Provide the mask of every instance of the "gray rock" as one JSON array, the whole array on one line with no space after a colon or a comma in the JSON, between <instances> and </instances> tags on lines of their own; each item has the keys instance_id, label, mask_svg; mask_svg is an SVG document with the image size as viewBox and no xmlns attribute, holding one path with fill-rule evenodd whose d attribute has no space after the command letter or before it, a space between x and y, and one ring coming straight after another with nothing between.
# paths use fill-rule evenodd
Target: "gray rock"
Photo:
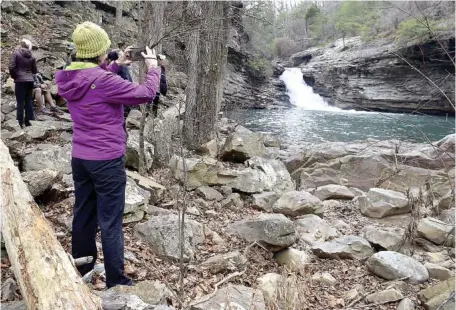
<instances>
[{"instance_id":1,"label":"gray rock","mask_svg":"<svg viewBox=\"0 0 456 310\"><path fill-rule=\"evenodd\" d=\"M248 167L239 169L231 169L223 168L222 164L213 158L205 157L199 158L186 158L187 182L187 186L191 189L206 185L212 186L216 185L223 186L228 186L241 192L248 193L259 193L265 191L281 192L291 190L295 187L288 172L280 161L256 157L249 160L245 163ZM175 178L181 181L184 179L183 159L177 156L173 156L169 162L169 166L173 172Z\"/></svg>"},{"instance_id":2,"label":"gray rock","mask_svg":"<svg viewBox=\"0 0 456 310\"><path fill-rule=\"evenodd\" d=\"M162 200L167 190L164 186L158 183L150 177L145 177L140 175L136 172L127 170L126 173L128 177L136 181L136 184L141 188L149 192L150 196L149 203L154 204Z\"/></svg>"},{"instance_id":3,"label":"gray rock","mask_svg":"<svg viewBox=\"0 0 456 310\"><path fill-rule=\"evenodd\" d=\"M124 222L129 222L128 223L141 220L144 216L147 209L150 197L150 193L140 187L131 179L127 177L127 183L125 191L125 206L124 213L125 217Z\"/></svg>"},{"instance_id":4,"label":"gray rock","mask_svg":"<svg viewBox=\"0 0 456 310\"><path fill-rule=\"evenodd\" d=\"M173 294L166 286L166 285L158 281L152 281L148 280L146 281L137 282L134 286L123 286L123 285L112 287L114 288L109 289L119 293L136 295L144 302L148 304L153 305L166 304L166 299L171 298Z\"/></svg>"},{"instance_id":5,"label":"gray rock","mask_svg":"<svg viewBox=\"0 0 456 310\"><path fill-rule=\"evenodd\" d=\"M446 280L454 276L454 273L449 270L448 268L442 267L436 264L430 263L425 263L424 265L427 269L429 273L430 278L432 278L440 280Z\"/></svg>"},{"instance_id":6,"label":"gray rock","mask_svg":"<svg viewBox=\"0 0 456 310\"><path fill-rule=\"evenodd\" d=\"M404 229L396 227L380 227L372 225L367 225L369 226L364 227L362 231L362 236L371 243L374 247L379 247L384 250L398 250L398 246L399 247L404 234Z\"/></svg>"},{"instance_id":7,"label":"gray rock","mask_svg":"<svg viewBox=\"0 0 456 310\"><path fill-rule=\"evenodd\" d=\"M330 273L326 272L322 273L318 272L311 277L311 281L315 282L320 283L331 286L335 285L337 282L337 281Z\"/></svg>"},{"instance_id":8,"label":"gray rock","mask_svg":"<svg viewBox=\"0 0 456 310\"><path fill-rule=\"evenodd\" d=\"M68 143L72 142L72 134L68 132L65 131L60 134L60 138L64 143Z\"/></svg>"},{"instance_id":9,"label":"gray rock","mask_svg":"<svg viewBox=\"0 0 456 310\"><path fill-rule=\"evenodd\" d=\"M226 196L230 195L232 192L232 188L228 186L221 186L220 189L223 195Z\"/></svg>"},{"instance_id":10,"label":"gray rock","mask_svg":"<svg viewBox=\"0 0 456 310\"><path fill-rule=\"evenodd\" d=\"M173 260L178 260L180 257L179 232L179 216L170 213L169 215L153 216L147 222L138 224L135 227L135 234L143 240L148 243L153 252L160 256ZM193 259L195 254L195 247L205 241L205 234L209 230L195 220L188 219L185 221L184 232L185 237L184 244L184 259L188 261Z\"/></svg>"},{"instance_id":11,"label":"gray rock","mask_svg":"<svg viewBox=\"0 0 456 310\"><path fill-rule=\"evenodd\" d=\"M64 174L61 181L63 185L67 188L73 188L74 186L74 182L72 176L72 174Z\"/></svg>"},{"instance_id":12,"label":"gray rock","mask_svg":"<svg viewBox=\"0 0 456 310\"><path fill-rule=\"evenodd\" d=\"M47 190L51 188L54 183L58 182L60 177L59 172L48 169L37 171L28 171L21 174L22 178L27 185L28 188L33 197L36 197L42 194Z\"/></svg>"},{"instance_id":13,"label":"gray rock","mask_svg":"<svg viewBox=\"0 0 456 310\"><path fill-rule=\"evenodd\" d=\"M202 155L206 155L211 157L213 158L217 158L219 149L216 139L213 139L207 142L202 145L197 150L198 153Z\"/></svg>"},{"instance_id":14,"label":"gray rock","mask_svg":"<svg viewBox=\"0 0 456 310\"><path fill-rule=\"evenodd\" d=\"M126 161L126 166L134 169L138 170L139 164L139 130L131 130L128 134L127 147L125 155ZM154 154L154 146L150 143L144 140L145 158L145 164L147 171L152 167Z\"/></svg>"},{"instance_id":15,"label":"gray rock","mask_svg":"<svg viewBox=\"0 0 456 310\"><path fill-rule=\"evenodd\" d=\"M272 135L268 134L264 136L264 145L267 147L275 147L280 148L281 146L280 141L277 136Z\"/></svg>"},{"instance_id":16,"label":"gray rock","mask_svg":"<svg viewBox=\"0 0 456 310\"><path fill-rule=\"evenodd\" d=\"M260 290L255 290L252 288L239 285L228 284L217 291L217 293L206 301L199 303L196 300L191 307L191 310L210 310L233 309L239 309L237 310L245 309L266 310L263 294ZM205 296L201 299L204 300Z\"/></svg>"},{"instance_id":17,"label":"gray rock","mask_svg":"<svg viewBox=\"0 0 456 310\"><path fill-rule=\"evenodd\" d=\"M27 310L27 307L24 301L13 301L15 302L3 303L1 305L1 309L4 310Z\"/></svg>"},{"instance_id":18,"label":"gray rock","mask_svg":"<svg viewBox=\"0 0 456 310\"><path fill-rule=\"evenodd\" d=\"M276 294L276 292L279 286L283 280L282 276L276 273L267 273L257 279L258 288L262 291L264 298L266 302L270 302L274 301Z\"/></svg>"},{"instance_id":19,"label":"gray rock","mask_svg":"<svg viewBox=\"0 0 456 310\"><path fill-rule=\"evenodd\" d=\"M202 186L196 189L196 193L207 200L214 201L212 200L219 201L223 199L223 198L222 194L216 190L210 187L206 186Z\"/></svg>"},{"instance_id":20,"label":"gray rock","mask_svg":"<svg viewBox=\"0 0 456 310\"><path fill-rule=\"evenodd\" d=\"M441 211L438 217L438 219L447 224L454 225L455 225L456 221L455 220L455 212L456 214L455 208L451 208L451 209Z\"/></svg>"},{"instance_id":21,"label":"gray rock","mask_svg":"<svg viewBox=\"0 0 456 310\"><path fill-rule=\"evenodd\" d=\"M407 198L404 194L390 190L383 189L379 188L371 188L367 194L367 196L362 196L357 198L359 205L360 210L363 215L374 218L382 218L388 216L406 213L410 212L410 207Z\"/></svg>"},{"instance_id":22,"label":"gray rock","mask_svg":"<svg viewBox=\"0 0 456 310\"><path fill-rule=\"evenodd\" d=\"M305 191L292 191L284 193L274 204L273 209L274 212L281 213L286 215L295 216L305 214L322 214L323 210L322 211L323 205L320 199Z\"/></svg>"},{"instance_id":23,"label":"gray rock","mask_svg":"<svg viewBox=\"0 0 456 310\"><path fill-rule=\"evenodd\" d=\"M371 246L368 241L360 237L356 236L343 236L327 242L320 242L313 245L311 249L313 253L317 256L321 258L344 259L356 259L361 260L370 257L374 252Z\"/></svg>"},{"instance_id":24,"label":"gray rock","mask_svg":"<svg viewBox=\"0 0 456 310\"><path fill-rule=\"evenodd\" d=\"M12 2L8 1L2 1L1 3L1 7L2 11L3 11L7 13L11 13L13 10L13 6Z\"/></svg>"},{"instance_id":25,"label":"gray rock","mask_svg":"<svg viewBox=\"0 0 456 310\"><path fill-rule=\"evenodd\" d=\"M317 242L323 242L328 240L333 239L339 236L339 232L334 228L330 226L327 222L318 216L312 214L308 214L301 217L295 221L296 229L301 239L302 240L311 245Z\"/></svg>"},{"instance_id":26,"label":"gray rock","mask_svg":"<svg viewBox=\"0 0 456 310\"><path fill-rule=\"evenodd\" d=\"M42 147L38 147L37 149L32 151L31 153L25 156L23 164L24 171L37 171L47 169L53 170L59 172L66 174L71 173L72 170L71 165L71 145L68 144L62 147L55 145L46 145Z\"/></svg>"},{"instance_id":27,"label":"gray rock","mask_svg":"<svg viewBox=\"0 0 456 310\"><path fill-rule=\"evenodd\" d=\"M346 186L331 184L329 185L325 185L317 188L313 194L321 200L334 199L352 199L355 197L352 192L353 191L349 190Z\"/></svg>"},{"instance_id":28,"label":"gray rock","mask_svg":"<svg viewBox=\"0 0 456 310\"><path fill-rule=\"evenodd\" d=\"M393 280L406 277L408 282L415 283L425 282L429 278L429 274L426 268L420 263L411 257L392 251L383 251L374 254L368 259L366 264L369 271L382 278L389 280Z\"/></svg>"},{"instance_id":29,"label":"gray rock","mask_svg":"<svg viewBox=\"0 0 456 310\"><path fill-rule=\"evenodd\" d=\"M1 290L1 297L2 301L12 301L15 299L16 291L18 288L17 283L12 278L8 278L2 283Z\"/></svg>"},{"instance_id":30,"label":"gray rock","mask_svg":"<svg viewBox=\"0 0 456 310\"><path fill-rule=\"evenodd\" d=\"M274 254L274 259L281 265L288 267L290 270L297 271L303 270L307 264L311 263L311 255L303 251L291 248L287 248Z\"/></svg>"},{"instance_id":31,"label":"gray rock","mask_svg":"<svg viewBox=\"0 0 456 310\"><path fill-rule=\"evenodd\" d=\"M367 194L365 193L361 190L355 187L352 187L348 189L352 192L352 193L355 198L357 197L364 196Z\"/></svg>"},{"instance_id":32,"label":"gray rock","mask_svg":"<svg viewBox=\"0 0 456 310\"><path fill-rule=\"evenodd\" d=\"M246 257L238 251L235 251L224 254L221 254L213 256L201 263L200 267L204 270L209 270L211 273L216 274L221 272L241 270L247 261Z\"/></svg>"},{"instance_id":33,"label":"gray rock","mask_svg":"<svg viewBox=\"0 0 456 310\"><path fill-rule=\"evenodd\" d=\"M388 289L386 290L367 295L366 297L366 301L367 301L374 304L381 303L387 303L397 301L403 299L404 297L401 292L394 289Z\"/></svg>"},{"instance_id":34,"label":"gray rock","mask_svg":"<svg viewBox=\"0 0 456 310\"><path fill-rule=\"evenodd\" d=\"M450 298L451 294L455 295L454 294L455 290L455 277L442 281L425 289L419 292L418 297L421 302L427 310L451 310L455 309L455 300Z\"/></svg>"},{"instance_id":35,"label":"gray rock","mask_svg":"<svg viewBox=\"0 0 456 310\"><path fill-rule=\"evenodd\" d=\"M441 198L438 202L438 209L441 210L446 210L451 208L455 206L455 204L454 195L452 190L451 190Z\"/></svg>"},{"instance_id":36,"label":"gray rock","mask_svg":"<svg viewBox=\"0 0 456 310\"><path fill-rule=\"evenodd\" d=\"M68 216L64 214L62 214L57 218L57 222L64 227L67 231L71 232L72 230L72 228L73 216Z\"/></svg>"},{"instance_id":37,"label":"gray rock","mask_svg":"<svg viewBox=\"0 0 456 310\"><path fill-rule=\"evenodd\" d=\"M105 310L152 310L156 308L144 302L137 296L132 294L122 293L114 289L109 289L98 294L102 300L102 309Z\"/></svg>"},{"instance_id":38,"label":"gray rock","mask_svg":"<svg viewBox=\"0 0 456 310\"><path fill-rule=\"evenodd\" d=\"M228 229L232 232L240 236L249 242L258 241L267 245L272 246L278 250L291 246L296 242L297 236L293 222L281 214L261 214L253 218L239 221L229 225Z\"/></svg>"},{"instance_id":39,"label":"gray rock","mask_svg":"<svg viewBox=\"0 0 456 310\"><path fill-rule=\"evenodd\" d=\"M237 193L231 193L227 198L220 202L224 208L227 208L235 210L239 210L243 208L244 204L239 194Z\"/></svg>"},{"instance_id":40,"label":"gray rock","mask_svg":"<svg viewBox=\"0 0 456 310\"><path fill-rule=\"evenodd\" d=\"M125 251L124 255L125 259L129 261L134 263L138 263L138 265L141 261L137 259L136 255L133 253L129 251Z\"/></svg>"},{"instance_id":41,"label":"gray rock","mask_svg":"<svg viewBox=\"0 0 456 310\"><path fill-rule=\"evenodd\" d=\"M241 126L237 126L234 132L229 135L226 141L221 150L221 159L225 161L242 162L246 160L255 156L263 157L267 153L264 144L264 139L262 135L251 131Z\"/></svg>"},{"instance_id":42,"label":"gray rock","mask_svg":"<svg viewBox=\"0 0 456 310\"><path fill-rule=\"evenodd\" d=\"M24 15L25 16L30 14L30 10L29 10L28 6L25 5L19 2L13 2L13 8L14 12L15 12L20 15Z\"/></svg>"},{"instance_id":43,"label":"gray rock","mask_svg":"<svg viewBox=\"0 0 456 310\"><path fill-rule=\"evenodd\" d=\"M440 245L444 243L454 246L454 225L450 225L436 219L427 217L423 219L419 222L417 230L418 236L426 239L431 241L436 244Z\"/></svg>"},{"instance_id":44,"label":"gray rock","mask_svg":"<svg viewBox=\"0 0 456 310\"><path fill-rule=\"evenodd\" d=\"M405 299L401 300L396 309L397 310L415 310L415 305L413 301L409 298L403 298Z\"/></svg>"},{"instance_id":45,"label":"gray rock","mask_svg":"<svg viewBox=\"0 0 456 310\"><path fill-rule=\"evenodd\" d=\"M252 205L255 207L265 211L270 212L273 210L273 204L279 199L279 195L277 193L273 192L262 192L264 193L254 194L252 196Z\"/></svg>"}]
</instances>

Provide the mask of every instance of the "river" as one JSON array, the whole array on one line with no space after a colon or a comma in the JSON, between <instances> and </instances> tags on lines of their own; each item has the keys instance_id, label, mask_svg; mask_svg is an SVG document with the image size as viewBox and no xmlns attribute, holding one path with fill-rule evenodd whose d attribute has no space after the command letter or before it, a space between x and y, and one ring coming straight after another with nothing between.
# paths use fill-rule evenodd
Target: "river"
<instances>
[{"instance_id":1,"label":"river","mask_svg":"<svg viewBox=\"0 0 456 310\"><path fill-rule=\"evenodd\" d=\"M306 85L298 68L286 69L281 78L285 83L293 108L277 110L234 110L227 113L228 117L237 121L246 127L255 131L277 135L284 145L293 148L309 143L330 142L346 142L371 138L380 140L395 139L412 142L420 142L435 141L455 132L455 117L444 117L414 114L405 114L355 111L346 111L330 106L317 94L313 93L312 88Z\"/></svg>"}]
</instances>

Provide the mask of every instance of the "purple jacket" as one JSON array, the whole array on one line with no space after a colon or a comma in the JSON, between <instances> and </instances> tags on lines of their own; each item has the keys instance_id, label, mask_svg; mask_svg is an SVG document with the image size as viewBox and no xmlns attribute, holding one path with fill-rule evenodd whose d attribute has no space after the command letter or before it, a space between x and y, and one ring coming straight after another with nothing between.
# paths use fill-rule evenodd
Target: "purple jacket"
<instances>
[{"instance_id":1,"label":"purple jacket","mask_svg":"<svg viewBox=\"0 0 456 310\"><path fill-rule=\"evenodd\" d=\"M131 83L116 75L120 68L116 63L106 69L99 66L88 68L77 67L83 63L74 63L69 67L56 73L56 80L59 95L66 99L73 123L73 142L72 157L88 160L109 160L123 156L126 150L126 134L124 130L123 105L137 105L149 102L154 99L159 83L160 69L150 69L143 84Z\"/></svg>"},{"instance_id":2,"label":"purple jacket","mask_svg":"<svg viewBox=\"0 0 456 310\"><path fill-rule=\"evenodd\" d=\"M24 48L20 48L13 53L10 62L9 67L9 71L11 76L15 82L33 82L34 80L33 75L37 73L36 59L33 57L32 52Z\"/></svg>"}]
</instances>

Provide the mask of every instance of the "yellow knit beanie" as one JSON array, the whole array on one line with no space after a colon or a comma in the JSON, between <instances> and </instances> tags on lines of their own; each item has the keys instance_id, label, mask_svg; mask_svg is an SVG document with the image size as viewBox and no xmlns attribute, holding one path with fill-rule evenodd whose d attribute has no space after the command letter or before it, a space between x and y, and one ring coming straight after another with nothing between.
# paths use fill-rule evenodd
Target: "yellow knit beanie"
<instances>
[{"instance_id":1,"label":"yellow knit beanie","mask_svg":"<svg viewBox=\"0 0 456 310\"><path fill-rule=\"evenodd\" d=\"M81 59L92 58L102 55L110 48L111 42L105 30L99 26L91 22L85 22L78 25L74 31L72 36L76 49L76 57Z\"/></svg>"}]
</instances>

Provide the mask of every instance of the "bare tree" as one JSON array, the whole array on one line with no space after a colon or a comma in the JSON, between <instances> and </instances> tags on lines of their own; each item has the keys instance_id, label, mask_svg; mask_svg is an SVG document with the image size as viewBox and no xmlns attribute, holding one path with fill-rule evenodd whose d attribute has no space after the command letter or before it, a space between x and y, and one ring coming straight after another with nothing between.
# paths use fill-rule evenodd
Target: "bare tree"
<instances>
[{"instance_id":1,"label":"bare tree","mask_svg":"<svg viewBox=\"0 0 456 310\"><path fill-rule=\"evenodd\" d=\"M115 22L116 26L119 26L121 24L123 9L123 1L117 1L116 6L116 18Z\"/></svg>"},{"instance_id":2,"label":"bare tree","mask_svg":"<svg viewBox=\"0 0 456 310\"><path fill-rule=\"evenodd\" d=\"M198 34L194 31L189 37L194 40L199 36L197 47L197 57L195 57L195 47L191 45L191 60L187 93L186 110L184 124L185 143L190 149L194 149L213 138L215 131L215 124L221 103L222 95L222 82L224 69L227 57L227 49L226 44L228 36L228 28L229 2L209 1L197 2L193 5L200 7L201 15L201 28Z\"/></svg>"},{"instance_id":3,"label":"bare tree","mask_svg":"<svg viewBox=\"0 0 456 310\"><path fill-rule=\"evenodd\" d=\"M155 46L159 51L161 47L160 41L163 36L164 30L164 13L166 2L164 1L159 1L155 2L144 2L143 15L141 21L139 34L140 33L139 41L145 46ZM143 104L140 109L142 114L140 119L139 138L139 173L143 175L147 172L146 171L144 141L144 136L145 124L147 116L147 107ZM143 80L146 70L144 63L140 68L140 79Z\"/></svg>"}]
</instances>

